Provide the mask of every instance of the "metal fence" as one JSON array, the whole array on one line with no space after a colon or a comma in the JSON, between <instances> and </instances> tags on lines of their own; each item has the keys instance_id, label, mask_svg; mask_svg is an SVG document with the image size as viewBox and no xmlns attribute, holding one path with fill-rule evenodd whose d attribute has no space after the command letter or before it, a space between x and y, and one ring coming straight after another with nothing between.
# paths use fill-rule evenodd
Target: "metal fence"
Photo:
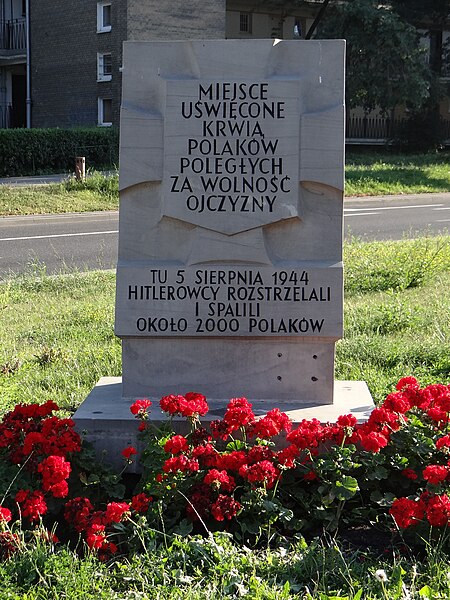
<instances>
[{"instance_id":1,"label":"metal fence","mask_svg":"<svg viewBox=\"0 0 450 600\"><path fill-rule=\"evenodd\" d=\"M403 128L408 120L401 118L396 118L370 117L366 116L362 117L347 116L346 121L346 136L347 142L373 144L380 144L388 142L399 137ZM450 143L450 120L440 118L440 129L442 136L446 143Z\"/></svg>"}]
</instances>

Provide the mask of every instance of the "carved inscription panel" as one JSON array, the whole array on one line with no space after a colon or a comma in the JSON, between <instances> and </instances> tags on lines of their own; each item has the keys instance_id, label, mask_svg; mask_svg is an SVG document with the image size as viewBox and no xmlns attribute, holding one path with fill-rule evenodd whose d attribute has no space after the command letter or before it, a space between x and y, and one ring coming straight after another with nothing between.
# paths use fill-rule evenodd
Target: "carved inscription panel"
<instances>
[{"instance_id":1,"label":"carved inscription panel","mask_svg":"<svg viewBox=\"0 0 450 600\"><path fill-rule=\"evenodd\" d=\"M339 264L328 268L306 267L279 269L275 268L234 268L228 267L204 268L150 268L120 267L117 291L118 303L117 335L158 337L163 336L269 336L322 337L339 338L342 334L342 270Z\"/></svg>"},{"instance_id":2,"label":"carved inscription panel","mask_svg":"<svg viewBox=\"0 0 450 600\"><path fill-rule=\"evenodd\" d=\"M300 112L299 107L299 81L268 80L264 81L238 81L230 79L225 81L203 80L167 80L166 85L166 108L164 130L163 214L225 234L233 234L297 216Z\"/></svg>"}]
</instances>

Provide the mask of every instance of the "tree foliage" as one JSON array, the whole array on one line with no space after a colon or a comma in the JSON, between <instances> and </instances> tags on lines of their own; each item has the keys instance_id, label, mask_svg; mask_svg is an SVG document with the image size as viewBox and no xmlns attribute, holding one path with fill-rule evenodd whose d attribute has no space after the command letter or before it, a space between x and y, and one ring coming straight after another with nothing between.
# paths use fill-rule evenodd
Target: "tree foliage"
<instances>
[{"instance_id":1,"label":"tree foliage","mask_svg":"<svg viewBox=\"0 0 450 600\"><path fill-rule=\"evenodd\" d=\"M401 19L399 15L390 8L372 0L357 0L352 2L335 3L329 7L318 27L317 38L343 38L347 40L346 80L347 90L347 103L350 108L360 106L368 111L378 107L385 113L396 106L404 104L413 109L418 109L429 96L429 72L423 52L420 47L417 31L414 27Z\"/></svg>"}]
</instances>

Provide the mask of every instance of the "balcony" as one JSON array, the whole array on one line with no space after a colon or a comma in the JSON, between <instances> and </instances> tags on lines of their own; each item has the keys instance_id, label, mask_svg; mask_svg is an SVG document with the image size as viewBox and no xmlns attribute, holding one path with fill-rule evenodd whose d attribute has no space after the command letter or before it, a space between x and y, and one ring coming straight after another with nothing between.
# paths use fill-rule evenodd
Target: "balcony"
<instances>
[{"instance_id":1,"label":"balcony","mask_svg":"<svg viewBox=\"0 0 450 600\"><path fill-rule=\"evenodd\" d=\"M0 21L0 51L26 51L26 21L24 17L5 21Z\"/></svg>"}]
</instances>

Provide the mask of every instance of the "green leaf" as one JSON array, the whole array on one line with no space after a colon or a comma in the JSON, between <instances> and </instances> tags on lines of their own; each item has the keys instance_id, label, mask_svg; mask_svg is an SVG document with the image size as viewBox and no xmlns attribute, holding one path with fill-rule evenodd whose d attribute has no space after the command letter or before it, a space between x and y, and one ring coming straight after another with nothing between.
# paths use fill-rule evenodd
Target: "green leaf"
<instances>
[{"instance_id":1,"label":"green leaf","mask_svg":"<svg viewBox=\"0 0 450 600\"><path fill-rule=\"evenodd\" d=\"M339 500L347 500L353 497L359 489L358 482L354 477L348 476L344 476L338 481L334 485L334 489L336 496Z\"/></svg>"},{"instance_id":2,"label":"green leaf","mask_svg":"<svg viewBox=\"0 0 450 600\"><path fill-rule=\"evenodd\" d=\"M383 507L391 506L391 505L395 498L394 494L390 492L383 493L378 490L372 492L370 496L370 500Z\"/></svg>"},{"instance_id":3,"label":"green leaf","mask_svg":"<svg viewBox=\"0 0 450 600\"><path fill-rule=\"evenodd\" d=\"M385 467L381 466L376 466L372 471L368 473L367 478L370 480L378 480L387 479L389 475L388 471Z\"/></svg>"},{"instance_id":4,"label":"green leaf","mask_svg":"<svg viewBox=\"0 0 450 600\"><path fill-rule=\"evenodd\" d=\"M228 443L226 447L226 452L238 451L246 448L246 444L241 440L236 439Z\"/></svg>"}]
</instances>

